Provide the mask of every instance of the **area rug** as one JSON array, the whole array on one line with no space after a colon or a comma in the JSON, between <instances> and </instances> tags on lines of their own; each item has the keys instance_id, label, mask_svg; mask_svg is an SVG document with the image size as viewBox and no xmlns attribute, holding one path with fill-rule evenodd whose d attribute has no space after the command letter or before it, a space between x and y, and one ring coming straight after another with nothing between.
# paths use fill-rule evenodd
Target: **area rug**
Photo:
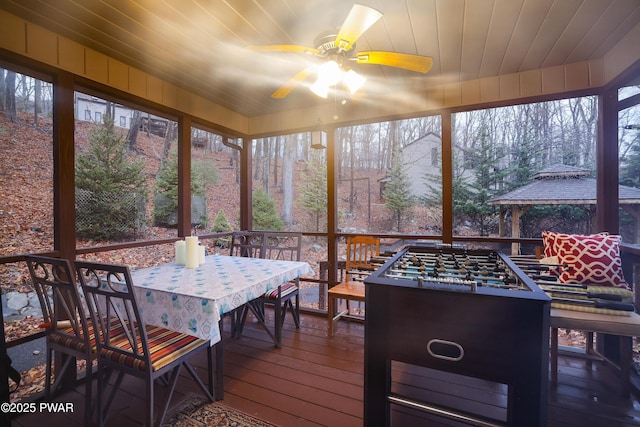
<instances>
[{"instance_id":1,"label":"area rug","mask_svg":"<svg viewBox=\"0 0 640 427\"><path fill-rule=\"evenodd\" d=\"M274 425L244 413L231 408L219 402L210 402L203 396L196 394L188 394L183 401L179 403L169 410L164 421L164 426L179 427L208 427L212 426L217 427L274 427Z\"/></svg>"}]
</instances>

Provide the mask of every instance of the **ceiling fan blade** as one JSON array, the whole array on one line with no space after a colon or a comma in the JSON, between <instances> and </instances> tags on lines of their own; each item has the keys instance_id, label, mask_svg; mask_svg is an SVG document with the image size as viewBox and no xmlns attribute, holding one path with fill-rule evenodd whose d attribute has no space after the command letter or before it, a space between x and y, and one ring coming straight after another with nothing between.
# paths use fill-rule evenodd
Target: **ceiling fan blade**
<instances>
[{"instance_id":1,"label":"ceiling fan blade","mask_svg":"<svg viewBox=\"0 0 640 427\"><path fill-rule=\"evenodd\" d=\"M433 61L431 57L393 52L375 51L371 51L367 52L358 52L355 57L356 63L363 64L371 64L382 65L405 69L412 71L423 73L427 73L431 69Z\"/></svg>"},{"instance_id":2,"label":"ceiling fan blade","mask_svg":"<svg viewBox=\"0 0 640 427\"><path fill-rule=\"evenodd\" d=\"M299 83L303 81L311 74L315 67L309 67L304 69L296 74L283 85L274 92L271 96L273 98L280 99L286 97Z\"/></svg>"},{"instance_id":3,"label":"ceiling fan blade","mask_svg":"<svg viewBox=\"0 0 640 427\"><path fill-rule=\"evenodd\" d=\"M382 13L372 8L358 4L354 4L343 24L335 40L334 45L338 48L344 51L348 51L362 34L382 17Z\"/></svg>"},{"instance_id":4,"label":"ceiling fan blade","mask_svg":"<svg viewBox=\"0 0 640 427\"><path fill-rule=\"evenodd\" d=\"M270 45L253 45L246 47L250 50L258 51L263 52L283 52L306 53L317 54L319 53L318 49L304 46L294 45L268 44Z\"/></svg>"}]
</instances>

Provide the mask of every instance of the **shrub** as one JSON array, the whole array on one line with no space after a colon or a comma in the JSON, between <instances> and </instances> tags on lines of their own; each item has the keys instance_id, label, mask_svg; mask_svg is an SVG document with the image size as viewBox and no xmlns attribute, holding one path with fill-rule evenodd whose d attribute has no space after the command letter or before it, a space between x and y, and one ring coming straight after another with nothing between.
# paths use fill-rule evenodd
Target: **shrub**
<instances>
[{"instance_id":1,"label":"shrub","mask_svg":"<svg viewBox=\"0 0 640 427\"><path fill-rule=\"evenodd\" d=\"M76 161L76 226L78 236L91 239L106 240L122 237L136 231L144 225L146 198L146 180L143 172L144 164L127 156L127 142L123 135L116 133L112 120L106 119L103 124L93 129L89 137L89 143L87 151L78 155Z\"/></svg>"},{"instance_id":2,"label":"shrub","mask_svg":"<svg viewBox=\"0 0 640 427\"><path fill-rule=\"evenodd\" d=\"M259 189L253 192L252 201L252 212L253 228L257 230L267 230L280 231L284 230L285 225L283 220L278 215L276 209L275 201L267 192L262 189Z\"/></svg>"}]
</instances>

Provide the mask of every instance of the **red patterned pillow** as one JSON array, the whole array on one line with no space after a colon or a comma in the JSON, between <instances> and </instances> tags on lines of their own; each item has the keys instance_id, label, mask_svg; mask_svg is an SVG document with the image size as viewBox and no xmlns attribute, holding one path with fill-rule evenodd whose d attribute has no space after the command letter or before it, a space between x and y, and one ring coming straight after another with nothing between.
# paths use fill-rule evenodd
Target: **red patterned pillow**
<instances>
[{"instance_id":1,"label":"red patterned pillow","mask_svg":"<svg viewBox=\"0 0 640 427\"><path fill-rule=\"evenodd\" d=\"M545 258L550 257L557 256L556 238L560 233L549 231L543 231L542 234L544 253Z\"/></svg>"},{"instance_id":2,"label":"red patterned pillow","mask_svg":"<svg viewBox=\"0 0 640 427\"><path fill-rule=\"evenodd\" d=\"M560 263L567 264L569 268L564 269L559 277L561 282L568 283L595 284L620 287L627 287L623 275L619 248L621 237L617 235L598 234L594 235L567 235L557 234L555 238L555 246L558 251L558 259Z\"/></svg>"},{"instance_id":3,"label":"red patterned pillow","mask_svg":"<svg viewBox=\"0 0 640 427\"><path fill-rule=\"evenodd\" d=\"M561 233L550 231L543 231L542 234L544 253L544 257L553 257L558 255L559 250L557 241L559 236L561 239L565 239L571 236L580 236L589 237L594 235L574 235L565 233ZM610 234L607 232L602 232L595 235L605 236Z\"/></svg>"}]
</instances>

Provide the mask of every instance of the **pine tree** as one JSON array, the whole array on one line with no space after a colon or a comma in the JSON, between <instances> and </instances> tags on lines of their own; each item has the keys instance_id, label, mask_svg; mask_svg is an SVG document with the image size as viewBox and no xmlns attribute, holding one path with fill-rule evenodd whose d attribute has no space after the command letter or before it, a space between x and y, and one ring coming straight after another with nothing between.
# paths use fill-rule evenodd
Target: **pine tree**
<instances>
[{"instance_id":1,"label":"pine tree","mask_svg":"<svg viewBox=\"0 0 640 427\"><path fill-rule=\"evenodd\" d=\"M217 233L221 233L228 232L232 231L232 227L229 223L223 210L219 210L214 219L212 227L210 232ZM227 247L231 239L227 238L219 238L213 239L213 243L218 246L223 247Z\"/></svg>"},{"instance_id":2,"label":"pine tree","mask_svg":"<svg viewBox=\"0 0 640 427\"><path fill-rule=\"evenodd\" d=\"M640 130L632 144L620 167L620 177L619 181L623 185L640 188Z\"/></svg>"},{"instance_id":3,"label":"pine tree","mask_svg":"<svg viewBox=\"0 0 640 427\"><path fill-rule=\"evenodd\" d=\"M495 170L499 159L499 154L483 129L479 137L479 144L475 150L470 153L473 158L473 165L474 179L467 184L465 179L461 177L458 183L454 182L454 215L469 219L478 230L481 236L486 236L496 224L495 218L496 208L487 202L497 193L496 189L503 177L503 173Z\"/></svg>"},{"instance_id":4,"label":"pine tree","mask_svg":"<svg viewBox=\"0 0 640 427\"><path fill-rule=\"evenodd\" d=\"M123 236L140 227L141 219L145 217L146 193L146 181L143 171L144 165L142 161L131 159L127 154L127 143L124 137L116 133L112 120L106 120L103 124L95 128L90 135L87 151L78 155L76 161L76 178L77 231L79 236L94 239L110 239Z\"/></svg>"},{"instance_id":5,"label":"pine tree","mask_svg":"<svg viewBox=\"0 0 640 427\"><path fill-rule=\"evenodd\" d=\"M326 219L327 205L327 171L325 163L320 160L315 159L308 163L308 180L306 180L301 189L301 194L298 204L313 217L315 224L315 231L320 231L320 221L324 216Z\"/></svg>"},{"instance_id":6,"label":"pine tree","mask_svg":"<svg viewBox=\"0 0 640 427\"><path fill-rule=\"evenodd\" d=\"M274 199L260 187L252 193L252 212L253 228L256 230L262 230L283 231L285 226L283 220L278 216Z\"/></svg>"},{"instance_id":7,"label":"pine tree","mask_svg":"<svg viewBox=\"0 0 640 427\"><path fill-rule=\"evenodd\" d=\"M383 196L385 200L385 204L392 213L394 223L398 232L402 232L402 221L408 218L409 212L414 203L409 184L409 179L404 169L400 150L396 150L393 155L392 166L388 176L389 179L383 191Z\"/></svg>"},{"instance_id":8,"label":"pine tree","mask_svg":"<svg viewBox=\"0 0 640 427\"><path fill-rule=\"evenodd\" d=\"M178 198L178 161L176 149L173 149L158 174L156 180L156 201L154 205L154 216L156 224L175 226L177 222ZM201 162L197 162L192 165L193 169L191 176L191 192L192 198L200 198L204 199L206 195L206 183L214 184L219 182L219 175L216 166L208 166ZM200 213L199 218L193 218L191 222L207 223L206 211ZM195 207L192 203L192 211Z\"/></svg>"}]
</instances>

